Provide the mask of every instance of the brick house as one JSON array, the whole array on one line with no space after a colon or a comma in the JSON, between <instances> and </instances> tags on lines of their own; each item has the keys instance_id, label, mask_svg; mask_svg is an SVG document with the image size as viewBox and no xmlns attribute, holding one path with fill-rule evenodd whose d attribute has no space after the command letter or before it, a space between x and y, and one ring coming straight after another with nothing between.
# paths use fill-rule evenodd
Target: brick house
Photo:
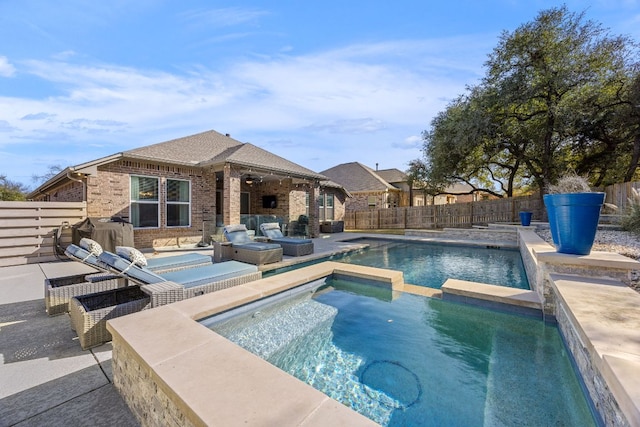
<instances>
[{"instance_id":1,"label":"brick house","mask_svg":"<svg viewBox=\"0 0 640 427\"><path fill-rule=\"evenodd\" d=\"M338 165L321 172L324 175L341 186L353 196L347 200L344 207L348 211L358 211L372 209L380 209L404 206L408 206L408 184L406 189L393 185L386 180L376 171L358 162L351 162ZM388 178L393 174L389 173ZM402 172L395 170L403 175Z\"/></svg>"},{"instance_id":2,"label":"brick house","mask_svg":"<svg viewBox=\"0 0 640 427\"><path fill-rule=\"evenodd\" d=\"M359 211L371 209L382 209L386 208L446 204L475 201L479 198L476 193L472 193L472 189L469 185L460 183L447 188L445 193L435 196L431 196L416 188L411 188L408 182L408 175L397 169L378 169L374 170L358 162L351 162L338 165L326 170L321 173L337 183L350 193L352 197L346 201L345 207L346 211Z\"/></svg>"},{"instance_id":3,"label":"brick house","mask_svg":"<svg viewBox=\"0 0 640 427\"><path fill-rule=\"evenodd\" d=\"M304 233L313 237L318 236L320 220L341 219L348 194L341 186L330 181L326 177L251 144L237 141L214 130L126 151L67 168L29 194L29 199L43 201L86 201L88 217L120 217L134 224L135 247L148 248L204 240L217 233L223 225L245 223L249 229L258 230L261 222L280 222L285 231L297 229L302 215L309 221Z\"/></svg>"}]
</instances>

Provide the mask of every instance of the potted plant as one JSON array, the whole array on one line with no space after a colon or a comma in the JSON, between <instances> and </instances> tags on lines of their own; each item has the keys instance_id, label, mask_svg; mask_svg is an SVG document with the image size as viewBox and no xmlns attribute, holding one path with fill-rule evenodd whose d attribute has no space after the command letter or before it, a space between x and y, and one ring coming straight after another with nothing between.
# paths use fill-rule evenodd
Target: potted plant
<instances>
[{"instance_id":1,"label":"potted plant","mask_svg":"<svg viewBox=\"0 0 640 427\"><path fill-rule=\"evenodd\" d=\"M532 212L528 211L520 211L519 213L520 221L522 226L530 226L530 225L532 218Z\"/></svg>"},{"instance_id":2,"label":"potted plant","mask_svg":"<svg viewBox=\"0 0 640 427\"><path fill-rule=\"evenodd\" d=\"M588 255L593 245L601 211L605 198L605 192L592 192L585 178L574 175L568 175L561 178L556 185L550 186L549 191L543 198L547 210L552 237L557 251L561 253L581 255Z\"/></svg>"}]
</instances>

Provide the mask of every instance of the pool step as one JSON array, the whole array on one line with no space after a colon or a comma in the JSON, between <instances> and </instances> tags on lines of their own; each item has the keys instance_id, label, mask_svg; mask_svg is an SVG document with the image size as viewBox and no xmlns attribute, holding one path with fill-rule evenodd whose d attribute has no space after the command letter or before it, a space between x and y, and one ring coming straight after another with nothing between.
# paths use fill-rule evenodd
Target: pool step
<instances>
[{"instance_id":1,"label":"pool step","mask_svg":"<svg viewBox=\"0 0 640 427\"><path fill-rule=\"evenodd\" d=\"M296 305L292 305L274 313L269 311L258 311L252 315L250 321L242 320L242 326L228 333L220 331L225 337L266 360L279 350L299 338L309 333L321 324L331 321L337 314L336 308L312 300L308 300ZM225 328L229 328L228 324Z\"/></svg>"},{"instance_id":2,"label":"pool step","mask_svg":"<svg viewBox=\"0 0 640 427\"><path fill-rule=\"evenodd\" d=\"M454 279L448 279L441 288L443 300L461 302L514 313L529 315L538 318L542 318L542 303L538 295L535 291L480 283Z\"/></svg>"}]
</instances>

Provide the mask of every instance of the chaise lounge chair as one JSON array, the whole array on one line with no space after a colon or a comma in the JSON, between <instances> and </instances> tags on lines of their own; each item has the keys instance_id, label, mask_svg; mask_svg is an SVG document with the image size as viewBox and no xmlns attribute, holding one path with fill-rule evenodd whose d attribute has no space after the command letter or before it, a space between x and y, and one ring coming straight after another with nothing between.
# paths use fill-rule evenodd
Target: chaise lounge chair
<instances>
[{"instance_id":1,"label":"chaise lounge chair","mask_svg":"<svg viewBox=\"0 0 640 427\"><path fill-rule=\"evenodd\" d=\"M72 297L91 293L110 290L127 286L127 282L125 278L109 272L99 264L96 253L88 249L96 250L96 246L88 244L87 239L82 239L80 243L83 247L77 246L72 244L66 248L65 253L68 258L81 262L94 268L100 272L89 274L84 274L53 278L47 278L44 282L45 304L46 312L50 315L62 314L68 312L68 303Z\"/></svg>"},{"instance_id":2,"label":"chaise lounge chair","mask_svg":"<svg viewBox=\"0 0 640 427\"><path fill-rule=\"evenodd\" d=\"M277 244L252 241L244 224L238 225L224 226L224 236L232 244L233 258L235 260L257 265L272 263L281 261L283 256L283 248Z\"/></svg>"},{"instance_id":3,"label":"chaise lounge chair","mask_svg":"<svg viewBox=\"0 0 640 427\"><path fill-rule=\"evenodd\" d=\"M306 239L286 237L282 234L278 223L261 223L260 228L264 236L268 238L270 242L280 245L282 247L284 255L293 256L300 256L312 254L314 250L314 245L312 239Z\"/></svg>"},{"instance_id":4,"label":"chaise lounge chair","mask_svg":"<svg viewBox=\"0 0 640 427\"><path fill-rule=\"evenodd\" d=\"M84 238L79 241L79 246L72 244L65 249L65 255L69 258L88 265L102 272L101 273L76 275L45 280L45 305L48 315L54 315L68 312L68 303L72 297L82 295L124 287L129 284L126 278L111 272L98 260L98 256L103 252L101 245L91 239ZM212 265L211 256L200 254L190 253L172 256L152 258L147 261L147 268L155 273L165 273L199 266Z\"/></svg>"},{"instance_id":5,"label":"chaise lounge chair","mask_svg":"<svg viewBox=\"0 0 640 427\"><path fill-rule=\"evenodd\" d=\"M69 301L69 311L73 328L78 334L82 348L85 349L111 340L111 336L106 327L107 320L147 308L152 308L189 298L261 279L261 273L256 266L236 261L231 261L157 274L144 267L146 259L141 253L133 248L116 247L117 254L102 252L98 257L98 264L111 272L126 278L129 282L139 285L74 297ZM129 258L124 257L128 252Z\"/></svg>"}]
</instances>

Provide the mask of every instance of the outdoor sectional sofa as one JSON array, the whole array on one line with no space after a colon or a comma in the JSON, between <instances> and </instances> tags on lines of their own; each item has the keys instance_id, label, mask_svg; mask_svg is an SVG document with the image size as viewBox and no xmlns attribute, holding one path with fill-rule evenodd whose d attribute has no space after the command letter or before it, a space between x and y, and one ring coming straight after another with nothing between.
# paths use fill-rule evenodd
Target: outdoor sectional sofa
<instances>
[{"instance_id":1,"label":"outdoor sectional sofa","mask_svg":"<svg viewBox=\"0 0 640 427\"><path fill-rule=\"evenodd\" d=\"M246 226L243 224L224 226L224 236L232 245L232 255L233 259L239 261L257 265L267 264L282 261L283 253L283 248L277 244L252 241L247 231Z\"/></svg>"},{"instance_id":2,"label":"outdoor sectional sofa","mask_svg":"<svg viewBox=\"0 0 640 427\"><path fill-rule=\"evenodd\" d=\"M280 245L283 250L283 254L289 256L300 256L312 254L314 251L314 242L310 239L286 237L282 234L280 227L278 223L262 223L260 226L261 231L270 243L274 243Z\"/></svg>"}]
</instances>

